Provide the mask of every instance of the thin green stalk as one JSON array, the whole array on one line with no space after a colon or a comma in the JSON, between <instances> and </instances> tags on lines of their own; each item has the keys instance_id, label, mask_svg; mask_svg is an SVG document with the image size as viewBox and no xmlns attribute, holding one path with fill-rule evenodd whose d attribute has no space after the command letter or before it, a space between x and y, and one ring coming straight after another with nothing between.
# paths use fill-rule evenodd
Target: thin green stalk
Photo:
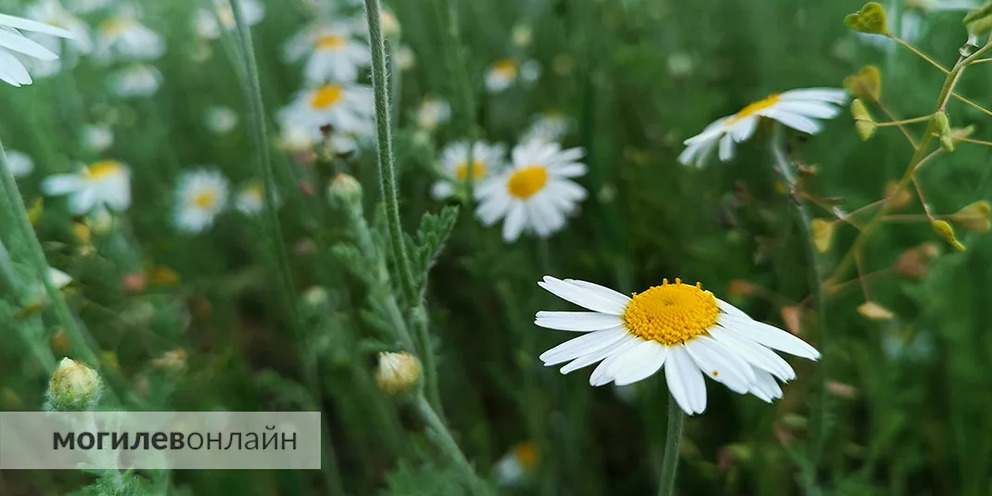
<instances>
[{"instance_id":1,"label":"thin green stalk","mask_svg":"<svg viewBox=\"0 0 992 496\"><path fill-rule=\"evenodd\" d=\"M668 422L665 443L665 449L658 491L658 496L671 496L674 491L674 486L679 458L679 450L682 434L685 415L673 397L669 394Z\"/></svg>"},{"instance_id":2,"label":"thin green stalk","mask_svg":"<svg viewBox=\"0 0 992 496\"><path fill-rule=\"evenodd\" d=\"M9 235L16 235L24 245L31 265L38 279L43 285L53 310L69 341L72 354L97 368L101 369L97 356L93 351L90 345L92 338L88 336L76 320L59 289L53 285L48 276L49 267L42 247L34 231L14 177L8 166L6 154L0 142L0 186L12 209L12 225L0 226L0 230Z\"/></svg>"},{"instance_id":3,"label":"thin green stalk","mask_svg":"<svg viewBox=\"0 0 992 496\"><path fill-rule=\"evenodd\" d=\"M278 214L276 192L277 186L269 152L259 74L250 29L243 17L240 0L231 0L231 5L236 23L240 48L239 53L243 58L244 72L239 71L249 110L249 118L256 161L264 186L266 227L274 252L279 282L282 287L280 292L288 309L302 363L304 379L317 405L322 403L322 392L317 365L295 298L296 293ZM325 424L322 434L327 451L323 465L325 479L332 494L343 494L343 487L328 429Z\"/></svg>"},{"instance_id":4,"label":"thin green stalk","mask_svg":"<svg viewBox=\"0 0 992 496\"><path fill-rule=\"evenodd\" d=\"M385 45L381 25L381 5L379 0L365 0L372 60L372 74L376 117L378 162L381 192L385 203L387 225L391 248L399 276L401 289L408 305L416 306L419 300L404 240L399 214L395 166L392 148L389 90L386 63Z\"/></svg>"},{"instance_id":5,"label":"thin green stalk","mask_svg":"<svg viewBox=\"0 0 992 496\"><path fill-rule=\"evenodd\" d=\"M416 401L417 410L432 434L436 445L453 463L462 473L466 483L470 489L470 494L479 495L488 495L490 491L486 483L477 476L472 466L455 441L452 435L426 398L422 395L418 395Z\"/></svg>"}]
</instances>

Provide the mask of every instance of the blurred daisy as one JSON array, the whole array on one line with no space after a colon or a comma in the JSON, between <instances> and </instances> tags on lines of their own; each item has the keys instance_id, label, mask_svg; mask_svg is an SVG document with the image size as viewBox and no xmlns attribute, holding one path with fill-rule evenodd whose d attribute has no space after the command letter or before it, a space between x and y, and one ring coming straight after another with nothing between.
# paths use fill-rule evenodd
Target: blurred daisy
<instances>
[{"instance_id":1,"label":"blurred daisy","mask_svg":"<svg viewBox=\"0 0 992 496\"><path fill-rule=\"evenodd\" d=\"M251 181L240 188L235 197L234 204L237 210L247 215L254 215L259 213L265 208L265 193L262 184L257 181ZM276 199L278 205L278 195Z\"/></svg>"},{"instance_id":2,"label":"blurred daisy","mask_svg":"<svg viewBox=\"0 0 992 496\"><path fill-rule=\"evenodd\" d=\"M74 64L78 55L91 53L93 46L90 31L87 25L61 6L58 0L41 0L29 6L26 12L27 17L50 26L62 28L71 33L71 39L64 43L60 39L35 33L30 33L26 35L60 57L54 60L34 60L29 62L29 66L33 74L38 77L47 77L59 72L65 64ZM68 50L69 54L76 55L66 60L63 50L63 44Z\"/></svg>"},{"instance_id":3,"label":"blurred daisy","mask_svg":"<svg viewBox=\"0 0 992 496\"><path fill-rule=\"evenodd\" d=\"M96 207L106 207L118 211L126 210L131 205L130 174L127 166L117 160L103 160L94 163L76 173L54 175L47 178L41 183L41 191L47 196L56 196L69 195L69 210L76 215L86 214Z\"/></svg>"},{"instance_id":4,"label":"blurred daisy","mask_svg":"<svg viewBox=\"0 0 992 496\"><path fill-rule=\"evenodd\" d=\"M514 242L524 230L533 231L538 237L547 237L564 227L566 216L574 211L578 202L586 197L586 190L570 179L586 174L586 166L578 161L585 153L580 147L562 150L559 144L531 142L515 147L512 153L512 165L509 170L480 184L476 190L480 202L476 214L485 225L492 225L501 218L504 218L502 234L505 241Z\"/></svg>"},{"instance_id":5,"label":"blurred daisy","mask_svg":"<svg viewBox=\"0 0 992 496\"><path fill-rule=\"evenodd\" d=\"M14 150L7 149L6 152L6 165L14 177L17 178L23 177L29 175L34 169L34 164L32 159L27 154Z\"/></svg>"},{"instance_id":6,"label":"blurred daisy","mask_svg":"<svg viewBox=\"0 0 992 496\"><path fill-rule=\"evenodd\" d=\"M156 32L143 25L134 17L130 15L119 15L106 20L98 26L95 55L100 61L107 62L118 60L130 61L135 60L149 60L157 58L163 54L165 49L163 38Z\"/></svg>"},{"instance_id":7,"label":"blurred daisy","mask_svg":"<svg viewBox=\"0 0 992 496\"><path fill-rule=\"evenodd\" d=\"M214 9L213 13L207 8L198 9L194 18L194 25L197 32L201 37L212 39L218 39L221 33L221 26L226 32L236 28L236 21L232 5L229 0L213 0ZM264 5L257 0L240 0L242 17L249 26L254 26L264 18L265 12Z\"/></svg>"},{"instance_id":8,"label":"blurred daisy","mask_svg":"<svg viewBox=\"0 0 992 496\"><path fill-rule=\"evenodd\" d=\"M564 139L568 133L571 126L571 120L566 116L557 112L545 112L536 118L525 132L521 141L559 142Z\"/></svg>"},{"instance_id":9,"label":"blurred daisy","mask_svg":"<svg viewBox=\"0 0 992 496\"><path fill-rule=\"evenodd\" d=\"M416 57L415 53L411 47L407 45L401 45L396 52L395 57L397 67L402 71L407 71L412 69L416 63Z\"/></svg>"},{"instance_id":10,"label":"blurred daisy","mask_svg":"<svg viewBox=\"0 0 992 496\"><path fill-rule=\"evenodd\" d=\"M207 111L205 117L206 127L212 132L216 134L225 134L231 131L237 125L238 119L237 113L232 108L221 106L212 106Z\"/></svg>"},{"instance_id":11,"label":"blurred daisy","mask_svg":"<svg viewBox=\"0 0 992 496\"><path fill-rule=\"evenodd\" d=\"M703 375L723 384L736 393L750 393L767 402L782 397L782 391L776 380L787 381L795 378L795 371L774 350L813 360L820 358L818 350L788 332L754 320L738 309L697 285L685 285L678 278L673 285L666 281L631 297L589 282L545 276L538 285L565 300L589 310L580 312L542 311L537 313L535 324L545 328L585 333L543 353L540 358L546 367L569 362L560 370L563 374L600 362L590 376L590 385L599 386L614 382L621 386L643 380L664 368L669 391L682 409L689 415L704 412L706 405L706 388Z\"/></svg>"},{"instance_id":12,"label":"blurred daisy","mask_svg":"<svg viewBox=\"0 0 992 496\"><path fill-rule=\"evenodd\" d=\"M487 90L492 93L498 93L503 91L510 87L517 79L519 72L519 68L517 63L510 59L502 59L492 64L486 74L485 83Z\"/></svg>"},{"instance_id":13,"label":"blurred daisy","mask_svg":"<svg viewBox=\"0 0 992 496\"><path fill-rule=\"evenodd\" d=\"M111 147L114 141L114 136L113 132L108 126L102 125L87 125L82 128L80 140L83 147L87 150L93 152L101 152L106 150Z\"/></svg>"},{"instance_id":14,"label":"blurred daisy","mask_svg":"<svg viewBox=\"0 0 992 496\"><path fill-rule=\"evenodd\" d=\"M441 154L441 172L442 178L433 185L431 193L434 198L439 200L447 198L458 192L464 191L470 173L468 165L468 142L459 142L447 146ZM504 166L506 149L502 144L491 145L481 142L476 142L472 148L472 157L473 167L471 171L474 183L477 187L489 177L499 174Z\"/></svg>"},{"instance_id":15,"label":"blurred daisy","mask_svg":"<svg viewBox=\"0 0 992 496\"><path fill-rule=\"evenodd\" d=\"M449 122L451 115L451 108L448 102L439 98L429 96L424 98L417 110L417 119L418 125L422 128L430 130L435 130L439 125Z\"/></svg>"},{"instance_id":16,"label":"blurred daisy","mask_svg":"<svg viewBox=\"0 0 992 496\"><path fill-rule=\"evenodd\" d=\"M160 87L162 80L162 73L153 66L145 64L134 64L116 71L109 76L110 87L116 95L122 98L139 98L153 96Z\"/></svg>"},{"instance_id":17,"label":"blurred daisy","mask_svg":"<svg viewBox=\"0 0 992 496\"><path fill-rule=\"evenodd\" d=\"M736 114L719 119L705 128L702 133L683 141L687 148L679 155L679 163L701 166L715 147L719 146L719 157L721 161L728 161L733 157L735 144L748 140L753 134L761 117L775 120L786 126L808 134L817 134L821 128L817 119L827 119L835 117L840 111L837 105L843 104L848 98L844 90L825 88L812 88L791 90L780 94L773 94L765 99L746 106Z\"/></svg>"},{"instance_id":18,"label":"blurred daisy","mask_svg":"<svg viewBox=\"0 0 992 496\"><path fill-rule=\"evenodd\" d=\"M92 12L109 6L113 3L113 0L67 0L66 4L68 5L69 10L75 13L80 14Z\"/></svg>"},{"instance_id":19,"label":"blurred daisy","mask_svg":"<svg viewBox=\"0 0 992 496\"><path fill-rule=\"evenodd\" d=\"M501 486L514 486L519 484L526 479L528 475L533 474L537 467L539 459L537 447L533 442L522 442L515 445L502 457L495 463L494 470L496 479Z\"/></svg>"},{"instance_id":20,"label":"blurred daisy","mask_svg":"<svg viewBox=\"0 0 992 496\"><path fill-rule=\"evenodd\" d=\"M329 126L333 131L351 133L361 136L370 136L374 131L373 110L373 96L371 88L362 85L328 83L300 92L292 103L280 111L280 119L284 125L296 126L308 132L314 142L322 141L324 132L322 128Z\"/></svg>"},{"instance_id":21,"label":"blurred daisy","mask_svg":"<svg viewBox=\"0 0 992 496\"><path fill-rule=\"evenodd\" d=\"M200 232L212 225L216 216L226 207L228 194L228 181L219 171L202 169L182 174L177 192L177 203L174 215L174 222L177 228L185 232L196 233Z\"/></svg>"},{"instance_id":22,"label":"blurred daisy","mask_svg":"<svg viewBox=\"0 0 992 496\"><path fill-rule=\"evenodd\" d=\"M338 22L308 28L291 38L286 45L285 50L287 61L295 62L305 58L304 75L307 80L314 83L329 81L353 82L358 78L359 70L371 64L370 51L367 44L354 38L354 30L346 23Z\"/></svg>"},{"instance_id":23,"label":"blurred daisy","mask_svg":"<svg viewBox=\"0 0 992 496\"><path fill-rule=\"evenodd\" d=\"M32 80L24 64L14 53L18 54L40 61L53 61L57 59L58 55L39 43L22 35L21 31L66 38L71 38L73 34L64 29L39 22L12 16L0 14L0 79L9 84L16 87L31 84Z\"/></svg>"}]
</instances>

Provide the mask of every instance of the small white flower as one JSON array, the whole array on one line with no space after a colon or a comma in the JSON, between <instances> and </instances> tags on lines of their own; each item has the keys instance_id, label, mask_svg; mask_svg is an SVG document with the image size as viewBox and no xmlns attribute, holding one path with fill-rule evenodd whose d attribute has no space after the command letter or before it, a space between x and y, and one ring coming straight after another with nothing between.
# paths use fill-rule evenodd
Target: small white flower
<instances>
[{"instance_id":1,"label":"small white flower","mask_svg":"<svg viewBox=\"0 0 992 496\"><path fill-rule=\"evenodd\" d=\"M441 160L441 170L442 178L433 185L431 192L435 199L445 199L464 189L470 173L468 165L468 142L459 142L447 146L442 153ZM474 185L478 186L490 177L500 174L504 167L506 150L504 145L499 144L491 145L481 142L476 142L472 148L472 158L473 166L471 171Z\"/></svg>"},{"instance_id":2,"label":"small white flower","mask_svg":"<svg viewBox=\"0 0 992 496\"><path fill-rule=\"evenodd\" d=\"M60 270L50 267L48 270L48 275L49 283L57 289L63 289L69 285L73 280L71 276ZM44 290L43 285L42 286L42 290Z\"/></svg>"},{"instance_id":3,"label":"small white flower","mask_svg":"<svg viewBox=\"0 0 992 496\"><path fill-rule=\"evenodd\" d=\"M492 64L486 74L485 83L487 90L492 93L498 93L504 91L517 81L519 73L519 67L517 63L510 59L502 59Z\"/></svg>"},{"instance_id":4,"label":"small white flower","mask_svg":"<svg viewBox=\"0 0 992 496\"><path fill-rule=\"evenodd\" d=\"M782 397L782 390L776 379L784 382L795 378L795 371L774 350L817 361L821 354L816 349L788 332L754 320L740 310L699 287L685 284L678 279L671 285L667 281L631 297L589 282L545 276L538 285L559 297L590 311L542 311L537 313L535 324L544 328L585 333L541 354L540 358L547 367L567 363L560 371L564 374L600 362L590 376L590 385L601 386L612 382L620 386L644 380L664 368L669 391L680 407L690 415L704 412L707 401L704 375L740 394L750 393L767 402Z\"/></svg>"},{"instance_id":5,"label":"small white flower","mask_svg":"<svg viewBox=\"0 0 992 496\"><path fill-rule=\"evenodd\" d=\"M107 62L118 60L128 61L141 60L150 60L160 57L165 51L164 40L158 33L143 25L134 16L122 14L105 20L98 27L95 55L100 61Z\"/></svg>"},{"instance_id":6,"label":"small white flower","mask_svg":"<svg viewBox=\"0 0 992 496\"><path fill-rule=\"evenodd\" d=\"M559 142L564 139L572 126L572 122L570 118L558 112L546 112L535 119L522 137L522 141Z\"/></svg>"},{"instance_id":7,"label":"small white flower","mask_svg":"<svg viewBox=\"0 0 992 496\"><path fill-rule=\"evenodd\" d=\"M746 106L736 114L719 119L705 128L700 134L685 140L686 149L679 155L679 162L686 164L702 165L715 147L719 146L719 157L721 161L728 161L733 157L735 144L748 140L753 134L757 127L759 119L763 117L775 120L786 126L808 134L816 134L822 129L817 119L829 119L837 116L840 111L837 105L843 104L848 98L844 90L827 88L793 89L780 94L774 94L765 99Z\"/></svg>"},{"instance_id":8,"label":"small white flower","mask_svg":"<svg viewBox=\"0 0 992 496\"><path fill-rule=\"evenodd\" d=\"M209 130L216 134L225 134L231 131L238 123L238 115L234 110L228 107L220 106L211 106L207 111L205 118L206 125Z\"/></svg>"},{"instance_id":9,"label":"small white flower","mask_svg":"<svg viewBox=\"0 0 992 496\"><path fill-rule=\"evenodd\" d=\"M370 47L364 42L354 38L355 32L348 23L338 22L308 27L287 42L285 52L287 60L293 62L306 58L304 73L306 80L312 83L319 83L327 81L352 82L358 78L359 70L371 64Z\"/></svg>"},{"instance_id":10,"label":"small white flower","mask_svg":"<svg viewBox=\"0 0 992 496\"><path fill-rule=\"evenodd\" d=\"M108 126L102 125L87 125L82 128L80 140L84 148L89 151L96 152L101 152L106 150L112 146L114 141L114 136L113 132Z\"/></svg>"},{"instance_id":11,"label":"small white flower","mask_svg":"<svg viewBox=\"0 0 992 496\"><path fill-rule=\"evenodd\" d=\"M587 191L571 179L585 174L586 166L578 161L584 156L584 150L580 148L562 150L559 144L531 142L516 146L512 153L512 167L502 174L482 183L476 190L479 202L476 214L485 225L494 225L499 219L504 218L502 233L504 240L508 242L516 241L524 230L533 231L538 237L547 237L564 227L567 215L575 211L578 202L586 197Z\"/></svg>"},{"instance_id":12,"label":"small white flower","mask_svg":"<svg viewBox=\"0 0 992 496\"><path fill-rule=\"evenodd\" d=\"M15 54L19 54L40 61L53 61L58 59L58 55L39 43L23 35L20 31L31 32L58 37L71 38L72 33L64 29L39 22L13 16L0 14L0 79L9 84L16 87L31 84L32 80L25 66Z\"/></svg>"},{"instance_id":13,"label":"small white flower","mask_svg":"<svg viewBox=\"0 0 992 496\"><path fill-rule=\"evenodd\" d=\"M71 33L71 39L65 42L59 39L34 33L26 35L60 57L55 60L35 60L29 61L29 66L33 74L38 77L47 77L55 74L62 70L65 64L74 64L78 55L91 53L93 46L90 31L87 25L68 11L62 8L58 0L40 0L28 8L26 12L26 17L48 25L62 28ZM63 45L67 47L72 57L68 60L64 60Z\"/></svg>"},{"instance_id":14,"label":"small white flower","mask_svg":"<svg viewBox=\"0 0 992 496\"><path fill-rule=\"evenodd\" d=\"M265 207L265 192L261 183L257 181L251 181L240 188L235 197L234 204L237 210L247 215L255 215L261 212ZM278 196L276 199L278 204Z\"/></svg>"},{"instance_id":15,"label":"small white flower","mask_svg":"<svg viewBox=\"0 0 992 496\"><path fill-rule=\"evenodd\" d=\"M499 485L507 487L516 486L526 479L526 477L534 472L537 467L539 459L537 447L533 442L522 442L515 445L503 456L498 460L494 467L495 476Z\"/></svg>"},{"instance_id":16,"label":"small white flower","mask_svg":"<svg viewBox=\"0 0 992 496\"><path fill-rule=\"evenodd\" d=\"M153 66L145 64L132 64L111 74L109 78L110 85L115 94L122 98L142 98L154 95L161 85L163 77L160 71Z\"/></svg>"},{"instance_id":17,"label":"small white flower","mask_svg":"<svg viewBox=\"0 0 992 496\"><path fill-rule=\"evenodd\" d=\"M24 153L14 150L7 149L6 152L6 164L12 174L15 178L25 177L33 172L34 168L34 163L30 156Z\"/></svg>"},{"instance_id":18,"label":"small white flower","mask_svg":"<svg viewBox=\"0 0 992 496\"><path fill-rule=\"evenodd\" d=\"M449 103L445 100L433 97L426 97L421 103L417 111L417 121L419 126L424 129L433 130L439 126L449 121L451 116L451 108Z\"/></svg>"},{"instance_id":19,"label":"small white flower","mask_svg":"<svg viewBox=\"0 0 992 496\"><path fill-rule=\"evenodd\" d=\"M202 169L186 173L181 176L179 186L177 190L177 203L175 211L174 220L176 227L185 232L198 233L213 225L214 219L227 206L228 192L228 181L220 172L210 169Z\"/></svg>"},{"instance_id":20,"label":"small white flower","mask_svg":"<svg viewBox=\"0 0 992 496\"><path fill-rule=\"evenodd\" d=\"M294 101L280 112L280 119L284 126L294 126L305 130L315 143L323 139L323 128L328 125L333 131L354 134L360 136L370 136L374 133L373 106L373 96L371 88L366 86L347 84L328 83L300 92Z\"/></svg>"},{"instance_id":21,"label":"small white flower","mask_svg":"<svg viewBox=\"0 0 992 496\"><path fill-rule=\"evenodd\" d=\"M94 163L74 174L59 174L48 177L41 184L41 191L48 196L70 195L69 210L76 215L86 214L96 207L106 207L118 211L126 210L131 205L130 173L126 165L116 160L103 160Z\"/></svg>"},{"instance_id":22,"label":"small white flower","mask_svg":"<svg viewBox=\"0 0 992 496\"><path fill-rule=\"evenodd\" d=\"M416 65L416 54L410 46L406 45L401 45L395 54L397 67L402 71L409 71Z\"/></svg>"},{"instance_id":23,"label":"small white flower","mask_svg":"<svg viewBox=\"0 0 992 496\"><path fill-rule=\"evenodd\" d=\"M236 21L232 5L229 0L213 0L214 12L204 8L197 10L194 19L194 25L198 34L202 37L210 39L218 39L221 33L221 27L228 32L236 27ZM257 0L240 0L242 17L249 26L254 26L264 18L265 14L264 5Z\"/></svg>"}]
</instances>

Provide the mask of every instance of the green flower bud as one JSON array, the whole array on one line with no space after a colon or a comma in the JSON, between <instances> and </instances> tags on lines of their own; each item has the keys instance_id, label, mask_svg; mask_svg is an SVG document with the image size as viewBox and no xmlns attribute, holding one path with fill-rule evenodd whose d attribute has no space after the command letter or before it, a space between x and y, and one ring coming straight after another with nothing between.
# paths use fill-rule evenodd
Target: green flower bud
<instances>
[{"instance_id":1,"label":"green flower bud","mask_svg":"<svg viewBox=\"0 0 992 496\"><path fill-rule=\"evenodd\" d=\"M992 204L985 200L980 200L970 204L948 217L950 220L965 230L978 233L988 233L992 228Z\"/></svg>"},{"instance_id":2,"label":"green flower bud","mask_svg":"<svg viewBox=\"0 0 992 496\"><path fill-rule=\"evenodd\" d=\"M965 251L966 247L957 240L952 226L948 222L940 220L935 220L931 222L932 227L936 233L950 245L960 251Z\"/></svg>"},{"instance_id":3,"label":"green flower bud","mask_svg":"<svg viewBox=\"0 0 992 496\"><path fill-rule=\"evenodd\" d=\"M973 9L964 17L963 22L970 36L981 36L992 30L992 1L989 1L980 7Z\"/></svg>"},{"instance_id":4,"label":"green flower bud","mask_svg":"<svg viewBox=\"0 0 992 496\"><path fill-rule=\"evenodd\" d=\"M855 121L855 127L858 134L863 141L866 141L872 137L877 127L875 122L860 99L853 99L851 106L851 111Z\"/></svg>"},{"instance_id":5,"label":"green flower bud","mask_svg":"<svg viewBox=\"0 0 992 496\"><path fill-rule=\"evenodd\" d=\"M391 395L397 395L408 391L414 388L420 380L422 368L418 358L407 352L383 352L378 354L378 365L374 374L377 383L381 390Z\"/></svg>"},{"instance_id":6,"label":"green flower bud","mask_svg":"<svg viewBox=\"0 0 992 496\"><path fill-rule=\"evenodd\" d=\"M46 409L50 411L84 411L92 409L98 402L102 394L102 382L97 372L92 368L68 358L63 358L51 378L46 395Z\"/></svg>"}]
</instances>

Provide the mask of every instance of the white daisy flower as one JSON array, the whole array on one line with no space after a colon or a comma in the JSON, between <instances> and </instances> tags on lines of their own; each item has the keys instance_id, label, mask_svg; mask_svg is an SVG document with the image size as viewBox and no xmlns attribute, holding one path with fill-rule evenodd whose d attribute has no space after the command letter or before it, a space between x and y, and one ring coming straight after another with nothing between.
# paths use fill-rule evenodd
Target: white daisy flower
<instances>
[{"instance_id":1,"label":"white daisy flower","mask_svg":"<svg viewBox=\"0 0 992 496\"><path fill-rule=\"evenodd\" d=\"M515 486L524 481L527 477L535 472L539 461L538 451L536 445L532 442L521 442L513 446L510 451L500 458L494 466L495 477L499 485L506 487Z\"/></svg>"},{"instance_id":2,"label":"white daisy flower","mask_svg":"<svg viewBox=\"0 0 992 496\"><path fill-rule=\"evenodd\" d=\"M492 64L488 70L485 79L485 84L488 91L492 93L498 93L504 91L517 81L519 73L519 66L513 59L501 59Z\"/></svg>"},{"instance_id":3,"label":"white daisy flower","mask_svg":"<svg viewBox=\"0 0 992 496\"><path fill-rule=\"evenodd\" d=\"M314 83L329 81L354 81L358 78L359 70L370 65L371 57L369 46L365 42L354 38L355 32L348 23L338 22L313 26L305 29L290 39L285 46L286 59L290 62L297 62L305 57L304 74L307 81Z\"/></svg>"},{"instance_id":4,"label":"white daisy flower","mask_svg":"<svg viewBox=\"0 0 992 496\"><path fill-rule=\"evenodd\" d=\"M234 110L228 107L220 106L213 106L207 109L205 117L206 127L212 132L216 134L225 134L231 131L238 123L238 115Z\"/></svg>"},{"instance_id":5,"label":"white daisy flower","mask_svg":"<svg viewBox=\"0 0 992 496\"><path fill-rule=\"evenodd\" d=\"M177 192L177 203L174 215L174 222L177 228L185 232L198 233L213 225L214 219L227 206L228 190L228 180L217 170L201 169L195 171L187 172L182 175Z\"/></svg>"},{"instance_id":6,"label":"white daisy flower","mask_svg":"<svg viewBox=\"0 0 992 496\"><path fill-rule=\"evenodd\" d=\"M65 38L72 38L72 33L64 29L35 21L8 15L0 14L0 79L9 84L16 87L31 84L32 80L24 64L14 53L41 61L53 61L57 59L58 55L39 43L22 35L20 31L31 32Z\"/></svg>"},{"instance_id":7,"label":"white daisy flower","mask_svg":"<svg viewBox=\"0 0 992 496\"><path fill-rule=\"evenodd\" d=\"M261 212L265 207L265 192L261 183L257 181L251 181L240 188L234 199L234 205L237 210L247 215L255 215ZM279 199L277 194L276 201L278 206Z\"/></svg>"},{"instance_id":8,"label":"white daisy flower","mask_svg":"<svg viewBox=\"0 0 992 496\"><path fill-rule=\"evenodd\" d=\"M433 197L439 200L444 199L464 190L470 173L468 165L468 142L459 142L447 146L441 154L441 170L442 178L433 185L431 192ZM499 144L491 145L481 142L475 142L472 148L472 158L473 166L471 172L476 186L481 185L487 178L500 174L504 166L506 149L504 145Z\"/></svg>"},{"instance_id":9,"label":"white daisy flower","mask_svg":"<svg viewBox=\"0 0 992 496\"><path fill-rule=\"evenodd\" d=\"M103 125L85 125L81 131L80 140L83 147L87 150L94 152L101 152L106 150L112 146L114 141L114 135L110 127Z\"/></svg>"},{"instance_id":10,"label":"white daisy flower","mask_svg":"<svg viewBox=\"0 0 992 496\"><path fill-rule=\"evenodd\" d=\"M137 60L151 60L160 57L165 51L164 39L156 32L140 23L134 16L122 14L108 19L98 26L95 55L100 61L107 62L118 60L130 61Z\"/></svg>"},{"instance_id":11,"label":"white daisy flower","mask_svg":"<svg viewBox=\"0 0 992 496\"><path fill-rule=\"evenodd\" d=\"M215 12L212 12L205 8L198 9L194 18L194 25L197 32L201 37L209 39L218 39L221 33L221 26L226 31L233 30L236 26L236 21L230 0L213 0ZM265 14L264 5L257 0L240 0L242 17L249 26L254 26L264 18Z\"/></svg>"},{"instance_id":12,"label":"white daisy flower","mask_svg":"<svg viewBox=\"0 0 992 496\"><path fill-rule=\"evenodd\" d=\"M434 97L426 97L421 103L417 110L416 116L418 125L422 128L430 130L434 130L440 125L447 123L450 119L451 115L451 108L449 103L445 100Z\"/></svg>"},{"instance_id":13,"label":"white daisy flower","mask_svg":"<svg viewBox=\"0 0 992 496\"><path fill-rule=\"evenodd\" d=\"M773 119L788 127L810 134L817 134L822 129L817 119L829 119L838 115L840 110L837 106L848 100L845 91L840 89L824 88L811 88L790 90L780 94L773 94L765 99L746 106L736 114L719 119L705 128L702 133L683 141L687 148L679 155L679 162L686 165L692 164L701 166L713 149L719 145L719 157L721 161L728 161L733 157L735 144L748 140L753 134L761 117Z\"/></svg>"},{"instance_id":14,"label":"white daisy flower","mask_svg":"<svg viewBox=\"0 0 992 496\"><path fill-rule=\"evenodd\" d=\"M743 312L700 287L684 284L678 278L673 285L666 281L631 297L589 282L545 276L539 286L563 299L591 311L578 312L542 311L537 313L535 324L546 328L585 333L543 353L540 358L546 367L568 362L561 370L563 374L600 362L590 376L590 385L599 386L613 382L618 385L626 385L645 379L664 368L669 391L686 414L702 413L707 405L704 375L740 394L750 393L767 402L782 397L782 391L776 379L783 382L796 378L792 367L773 350L817 361L821 354L816 349L788 332L752 319Z\"/></svg>"},{"instance_id":15,"label":"white daisy flower","mask_svg":"<svg viewBox=\"0 0 992 496\"><path fill-rule=\"evenodd\" d=\"M41 191L48 196L70 195L69 210L76 215L86 214L96 207L106 207L118 211L126 210L131 205L130 173L127 165L115 160L103 160L94 163L76 173L54 175L47 178L41 183Z\"/></svg>"},{"instance_id":16,"label":"white daisy flower","mask_svg":"<svg viewBox=\"0 0 992 496\"><path fill-rule=\"evenodd\" d=\"M515 241L525 229L533 232L540 237L546 237L559 230L565 225L566 216L575 210L578 202L586 197L587 191L570 179L586 174L586 166L579 161L585 153L582 148L561 149L560 144L531 142L514 147L512 154L512 167L507 171L480 184L476 190L479 202L476 214L485 225L491 225L505 216L502 233L506 242Z\"/></svg>"},{"instance_id":17,"label":"white daisy flower","mask_svg":"<svg viewBox=\"0 0 992 496\"><path fill-rule=\"evenodd\" d=\"M122 98L142 98L154 95L161 85L163 77L161 73L156 67L146 64L132 64L111 74L108 79L111 88L116 95Z\"/></svg>"},{"instance_id":18,"label":"white daisy flower","mask_svg":"<svg viewBox=\"0 0 992 496\"><path fill-rule=\"evenodd\" d=\"M546 112L537 117L523 134L522 141L559 142L564 139L572 126L572 122L570 118L558 112Z\"/></svg>"},{"instance_id":19,"label":"white daisy flower","mask_svg":"<svg viewBox=\"0 0 992 496\"><path fill-rule=\"evenodd\" d=\"M29 175L34 169L34 163L30 156L22 152L9 149L6 152L6 165L15 178L20 178Z\"/></svg>"},{"instance_id":20,"label":"white daisy flower","mask_svg":"<svg viewBox=\"0 0 992 496\"><path fill-rule=\"evenodd\" d=\"M50 26L62 28L71 33L71 39L64 44L72 55L87 54L91 52L93 47L90 31L87 25L61 6L58 0L41 0L27 8L26 17ZM63 52L63 41L59 39L34 33L26 35L60 57L54 60L34 60L29 62L29 66L33 74L38 77L46 77L56 74L67 64L75 64L77 57L70 57L67 61Z\"/></svg>"},{"instance_id":21,"label":"white daisy flower","mask_svg":"<svg viewBox=\"0 0 992 496\"><path fill-rule=\"evenodd\" d=\"M366 86L349 84L328 83L300 92L294 101L280 112L280 119L284 126L293 126L305 129L315 143L323 139L323 128L328 126L335 132L351 133L360 136L371 136L374 132L374 122L373 118L374 104L372 89Z\"/></svg>"}]
</instances>

